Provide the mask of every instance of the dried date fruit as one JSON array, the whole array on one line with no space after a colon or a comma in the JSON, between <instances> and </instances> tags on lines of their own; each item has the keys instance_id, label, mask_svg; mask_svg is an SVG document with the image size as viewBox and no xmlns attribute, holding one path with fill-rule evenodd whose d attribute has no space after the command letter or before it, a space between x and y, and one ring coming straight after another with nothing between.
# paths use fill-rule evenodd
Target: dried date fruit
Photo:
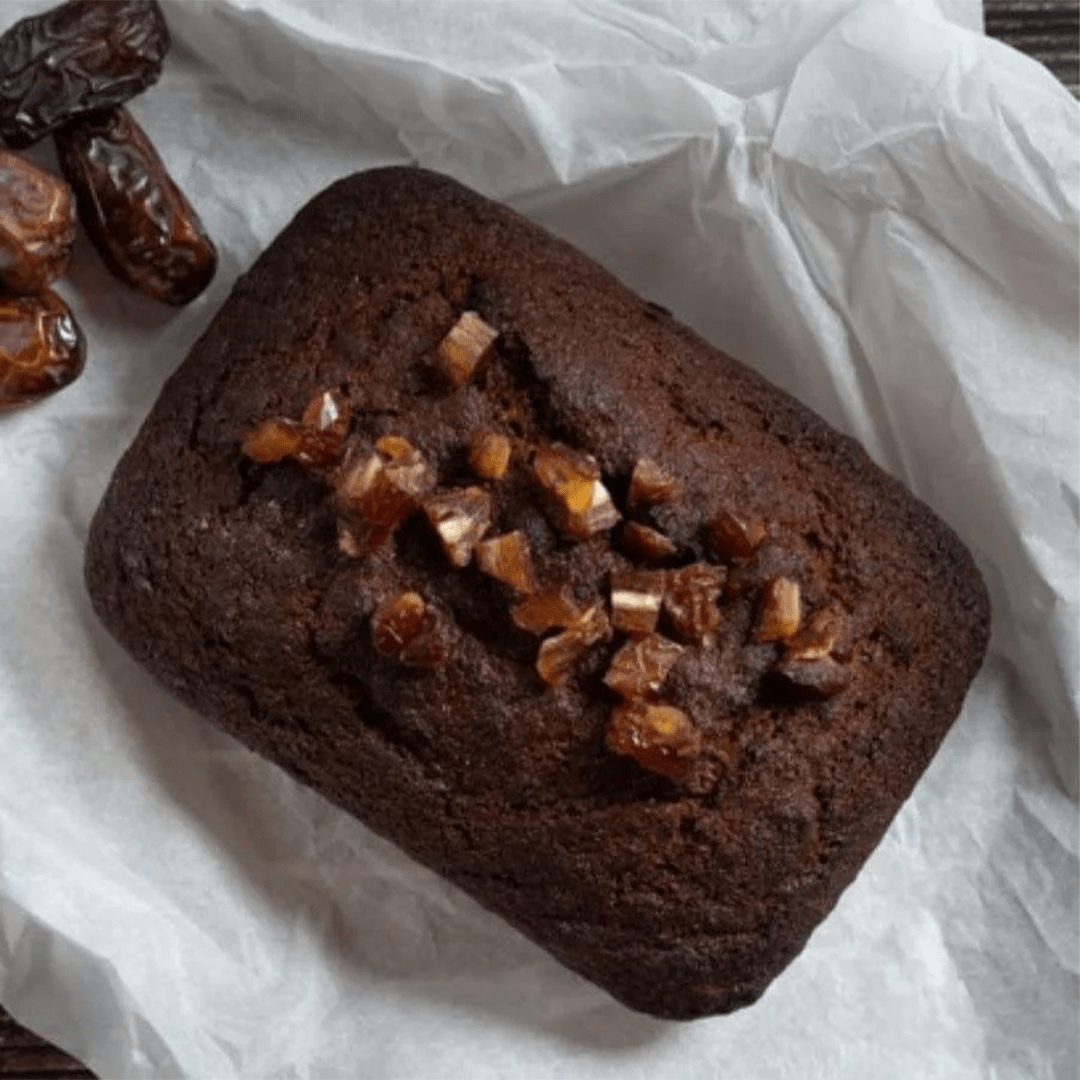
<instances>
[{"instance_id":1,"label":"dried date fruit","mask_svg":"<svg viewBox=\"0 0 1080 1080\"><path fill-rule=\"evenodd\" d=\"M701 751L701 735L688 715L677 707L667 704L636 701L622 703L613 710L606 736L606 744L614 753L633 757L645 768L674 780L684 780L694 759Z\"/></svg>"},{"instance_id":2,"label":"dried date fruit","mask_svg":"<svg viewBox=\"0 0 1080 1080\"><path fill-rule=\"evenodd\" d=\"M449 655L448 633L436 611L416 592L405 592L383 603L374 612L371 622L372 639L376 650L383 655L392 657L409 666L433 667L445 662Z\"/></svg>"},{"instance_id":3,"label":"dried date fruit","mask_svg":"<svg viewBox=\"0 0 1080 1080\"><path fill-rule=\"evenodd\" d=\"M70 188L64 181L22 156L0 149L0 281L16 293L41 292L66 269L75 237L75 205Z\"/></svg>"},{"instance_id":4,"label":"dried date fruit","mask_svg":"<svg viewBox=\"0 0 1080 1080\"><path fill-rule=\"evenodd\" d=\"M474 550L477 564L482 572L504 583L519 593L528 594L536 591L536 580L527 538L523 532L515 531L478 542Z\"/></svg>"},{"instance_id":5,"label":"dried date fruit","mask_svg":"<svg viewBox=\"0 0 1080 1080\"><path fill-rule=\"evenodd\" d=\"M157 81L171 39L158 3L147 0L76 0L19 21L0 37L0 138L12 148L25 148L70 121L88 113L119 106Z\"/></svg>"},{"instance_id":6,"label":"dried date fruit","mask_svg":"<svg viewBox=\"0 0 1080 1080\"><path fill-rule=\"evenodd\" d=\"M625 522L619 533L619 540L622 547L631 554L648 561L659 562L672 557L678 553L678 546L662 533L655 529L637 522Z\"/></svg>"},{"instance_id":7,"label":"dried date fruit","mask_svg":"<svg viewBox=\"0 0 1080 1080\"><path fill-rule=\"evenodd\" d=\"M217 266L217 252L193 207L171 178L151 142L127 110L121 108L80 119L57 132L55 138L62 172L75 191L81 221L107 267L119 280L161 302L179 306L191 302L209 285Z\"/></svg>"},{"instance_id":8,"label":"dried date fruit","mask_svg":"<svg viewBox=\"0 0 1080 1080\"><path fill-rule=\"evenodd\" d=\"M639 639L626 642L615 654L604 680L608 687L626 699L640 699L658 693L668 673L683 652L684 647L657 634L650 634Z\"/></svg>"},{"instance_id":9,"label":"dried date fruit","mask_svg":"<svg viewBox=\"0 0 1080 1080\"><path fill-rule=\"evenodd\" d=\"M622 518L600 478L600 469L595 459L589 455L557 443L536 448L533 458L533 471L538 481L552 499L557 528L568 538L582 540L614 526Z\"/></svg>"},{"instance_id":10,"label":"dried date fruit","mask_svg":"<svg viewBox=\"0 0 1080 1080\"><path fill-rule=\"evenodd\" d=\"M512 454L512 445L509 438L499 433L480 432L473 437L469 449L469 463L476 474L485 479L500 480L506 475Z\"/></svg>"},{"instance_id":11,"label":"dried date fruit","mask_svg":"<svg viewBox=\"0 0 1080 1080\"><path fill-rule=\"evenodd\" d=\"M437 347L435 358L437 368L454 388L458 388L470 379L482 361L490 355L499 332L486 323L475 311L465 311Z\"/></svg>"},{"instance_id":12,"label":"dried date fruit","mask_svg":"<svg viewBox=\"0 0 1080 1080\"><path fill-rule=\"evenodd\" d=\"M334 480L339 521L339 546L346 555L358 558L366 556L386 543L395 528L419 506L420 499L435 487L435 475L418 450L399 437L393 437L401 441L396 458L380 449L347 462Z\"/></svg>"},{"instance_id":13,"label":"dried date fruit","mask_svg":"<svg viewBox=\"0 0 1080 1080\"><path fill-rule=\"evenodd\" d=\"M663 571L630 570L612 572L610 582L610 595L613 625L617 629L633 634L649 634L655 629L665 592L666 576Z\"/></svg>"},{"instance_id":14,"label":"dried date fruit","mask_svg":"<svg viewBox=\"0 0 1080 1080\"><path fill-rule=\"evenodd\" d=\"M303 412L301 420L303 440L295 456L301 464L318 469L328 468L340 461L343 455L351 422L351 408L343 396L333 390L325 390L315 394Z\"/></svg>"},{"instance_id":15,"label":"dried date fruit","mask_svg":"<svg viewBox=\"0 0 1080 1080\"><path fill-rule=\"evenodd\" d=\"M718 557L727 561L734 560L745 560L751 558L767 534L767 529L761 520L753 517L739 516L723 509L707 526L707 534L710 545Z\"/></svg>"},{"instance_id":16,"label":"dried date fruit","mask_svg":"<svg viewBox=\"0 0 1080 1080\"><path fill-rule=\"evenodd\" d=\"M769 580L763 587L752 637L754 641L761 643L784 641L794 636L799 628L801 620L800 588L798 583L784 577L776 577Z\"/></svg>"},{"instance_id":17,"label":"dried date fruit","mask_svg":"<svg viewBox=\"0 0 1080 1080\"><path fill-rule=\"evenodd\" d=\"M423 501L423 508L430 523L439 536L446 554L452 565L461 568L468 565L475 547L489 527L491 519L491 501L487 492L477 487L448 490L429 497Z\"/></svg>"},{"instance_id":18,"label":"dried date fruit","mask_svg":"<svg viewBox=\"0 0 1080 1080\"><path fill-rule=\"evenodd\" d=\"M81 373L85 359L85 345L83 336L66 304L56 293L49 290L32 296L0 295L0 411L28 405L63 388Z\"/></svg>"},{"instance_id":19,"label":"dried date fruit","mask_svg":"<svg viewBox=\"0 0 1080 1080\"><path fill-rule=\"evenodd\" d=\"M642 506L674 501L682 496L682 489L677 480L665 472L654 462L648 459L641 459L636 464L631 475L628 493L628 505L633 509Z\"/></svg>"},{"instance_id":20,"label":"dried date fruit","mask_svg":"<svg viewBox=\"0 0 1080 1080\"><path fill-rule=\"evenodd\" d=\"M582 613L566 589L542 591L526 597L511 608L511 619L517 627L535 635L541 635L552 629L564 629L574 623Z\"/></svg>"},{"instance_id":21,"label":"dried date fruit","mask_svg":"<svg viewBox=\"0 0 1080 1080\"><path fill-rule=\"evenodd\" d=\"M611 633L610 624L601 606L596 604L584 612L562 633L546 639L541 643L536 664L536 668L542 680L549 686L563 685L580 659L591 649L609 638Z\"/></svg>"},{"instance_id":22,"label":"dried date fruit","mask_svg":"<svg viewBox=\"0 0 1080 1080\"><path fill-rule=\"evenodd\" d=\"M720 624L720 615L717 601L725 579L725 573L721 568L705 563L695 563L668 574L664 600L664 608L677 635L685 641L703 645L711 643Z\"/></svg>"}]
</instances>

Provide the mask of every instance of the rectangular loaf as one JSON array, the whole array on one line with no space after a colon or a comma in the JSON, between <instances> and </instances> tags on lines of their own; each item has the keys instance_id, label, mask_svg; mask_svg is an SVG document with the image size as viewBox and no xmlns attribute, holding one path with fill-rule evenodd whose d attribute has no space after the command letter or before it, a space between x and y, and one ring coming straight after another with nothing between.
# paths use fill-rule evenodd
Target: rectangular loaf
<instances>
[{"instance_id":1,"label":"rectangular loaf","mask_svg":"<svg viewBox=\"0 0 1080 1080\"><path fill-rule=\"evenodd\" d=\"M91 528L85 573L95 609L114 636L179 698L458 885L631 1009L688 1019L747 1006L798 953L885 832L956 717L986 647L990 612L982 579L958 537L846 436L626 288L588 258L508 209L430 171L395 168L349 176L315 197L236 285L229 299L168 385L117 469ZM476 456L482 435L502 435L513 452L504 477L491 462ZM521 629L529 589L556 624L545 631ZM466 504L458 546L436 525ZM527 546L533 577L507 546L506 535Z\"/></svg>"}]
</instances>

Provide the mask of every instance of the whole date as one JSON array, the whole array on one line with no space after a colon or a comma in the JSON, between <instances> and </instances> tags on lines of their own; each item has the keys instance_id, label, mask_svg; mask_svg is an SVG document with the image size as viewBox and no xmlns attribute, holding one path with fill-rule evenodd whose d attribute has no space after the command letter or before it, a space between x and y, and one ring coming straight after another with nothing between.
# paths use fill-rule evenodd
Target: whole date
<instances>
[{"instance_id":1,"label":"whole date","mask_svg":"<svg viewBox=\"0 0 1080 1080\"><path fill-rule=\"evenodd\" d=\"M0 282L19 294L43 290L66 269L76 234L75 204L69 185L34 163L11 151L0 150Z\"/></svg>"},{"instance_id":2,"label":"whole date","mask_svg":"<svg viewBox=\"0 0 1080 1080\"><path fill-rule=\"evenodd\" d=\"M118 106L157 81L171 40L161 11L155 0L74 0L43 13L23 19L0 36L0 138L13 148L27 147L74 118L94 111Z\"/></svg>"},{"instance_id":3,"label":"whole date","mask_svg":"<svg viewBox=\"0 0 1080 1080\"><path fill-rule=\"evenodd\" d=\"M187 304L205 289L216 271L217 253L196 212L170 176L148 137L125 109L119 108L71 123L54 135L62 171L74 190L85 229L113 274L124 282L158 300L175 305Z\"/></svg>"},{"instance_id":4,"label":"whole date","mask_svg":"<svg viewBox=\"0 0 1080 1080\"><path fill-rule=\"evenodd\" d=\"M85 345L83 336L66 304L55 292L48 290L31 296L21 296L0 293L0 410L7 410L31 404L71 383L82 371L85 359Z\"/></svg>"}]
</instances>

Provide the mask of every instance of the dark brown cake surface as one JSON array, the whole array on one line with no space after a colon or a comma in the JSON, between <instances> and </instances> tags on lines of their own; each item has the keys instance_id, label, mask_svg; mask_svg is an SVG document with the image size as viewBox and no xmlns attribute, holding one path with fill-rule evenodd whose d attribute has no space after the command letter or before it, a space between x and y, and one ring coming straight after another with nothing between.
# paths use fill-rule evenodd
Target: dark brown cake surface
<instances>
[{"instance_id":1,"label":"dark brown cake surface","mask_svg":"<svg viewBox=\"0 0 1080 1080\"><path fill-rule=\"evenodd\" d=\"M353 813L631 1007L676 1019L727 1011L751 1003L798 952L878 842L956 716L986 647L990 614L983 584L968 553L950 530L845 436L631 292L574 248L451 180L417 169L382 169L343 179L309 203L243 279L165 390L116 472L91 528L86 575L96 610L115 637L171 690L239 739ZM638 635L613 627L573 653L561 685L548 685L537 669L539 650L564 630L523 631L511 613L526 596L483 571L478 550L454 566L424 508L412 508L381 543L355 544L356 510L342 504L343 476L379 452L406 439L437 485L419 501L471 487L485 491L490 519L485 540L519 533L531 556L536 593L560 590L572 605L618 623L611 594L633 573L666 583L653 634L676 657L650 690L622 703L609 678L614 656ZM298 454L260 463L249 440L267 421L297 423L314 397L329 391L347 410L343 462L311 464ZM573 537L571 505L537 480L552 445L569 460L590 454L620 523ZM433 658L407 663L377 633L394 601L414 593L435 622ZM458 387L440 364L440 348L467 312L499 336ZM676 749L639 746L632 716L651 703L671 708L690 725ZM716 584L698 605L706 622L686 627L673 584L688 567ZM514 451L502 478L478 476L474 446L483 434L501 435ZM778 581L797 586L799 629L763 630ZM631 476L650 462L675 482L659 501L635 498ZM665 540L659 549L635 543L631 521ZM828 641L799 653L812 627L829 623ZM630 736L613 734L619 710L630 709Z\"/></svg>"}]
</instances>

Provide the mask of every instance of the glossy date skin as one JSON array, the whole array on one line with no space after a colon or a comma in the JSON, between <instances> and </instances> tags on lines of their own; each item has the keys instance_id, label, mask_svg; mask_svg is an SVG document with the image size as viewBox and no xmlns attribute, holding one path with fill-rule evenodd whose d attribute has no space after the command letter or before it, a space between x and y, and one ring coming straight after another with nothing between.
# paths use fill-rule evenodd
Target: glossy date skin
<instances>
[{"instance_id":1,"label":"glossy date skin","mask_svg":"<svg viewBox=\"0 0 1080 1080\"><path fill-rule=\"evenodd\" d=\"M75 118L94 111L116 107L156 82L171 40L159 5L153 0L77 0L21 20L0 36L0 138L11 148L25 148Z\"/></svg>"},{"instance_id":2,"label":"glossy date skin","mask_svg":"<svg viewBox=\"0 0 1080 1080\"><path fill-rule=\"evenodd\" d=\"M66 304L55 292L49 290L30 296L20 296L0 292L0 412L29 405L67 386L81 373L85 360L85 344L83 336Z\"/></svg>"},{"instance_id":3,"label":"glossy date skin","mask_svg":"<svg viewBox=\"0 0 1080 1080\"><path fill-rule=\"evenodd\" d=\"M69 186L62 180L22 156L7 150L0 150L0 282L16 293L30 293L43 290L66 269L76 232L75 203Z\"/></svg>"},{"instance_id":4,"label":"glossy date skin","mask_svg":"<svg viewBox=\"0 0 1080 1080\"><path fill-rule=\"evenodd\" d=\"M74 122L55 134L62 172L74 190L83 225L110 270L120 280L158 300L178 306L190 302L206 288L216 271L217 253L193 207L168 174L150 140L127 110L119 108Z\"/></svg>"}]
</instances>

